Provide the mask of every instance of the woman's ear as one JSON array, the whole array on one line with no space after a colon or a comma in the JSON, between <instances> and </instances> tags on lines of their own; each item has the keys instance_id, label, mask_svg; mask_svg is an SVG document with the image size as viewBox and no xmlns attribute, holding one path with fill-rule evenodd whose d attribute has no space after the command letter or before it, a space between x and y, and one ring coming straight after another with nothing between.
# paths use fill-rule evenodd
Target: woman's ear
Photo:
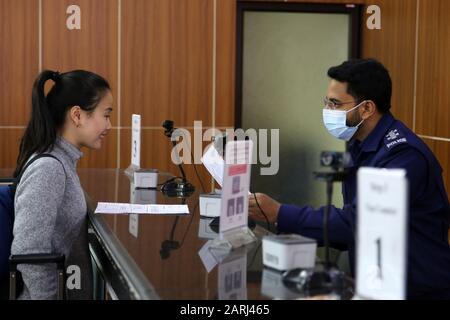
<instances>
[{"instance_id":1,"label":"woman's ear","mask_svg":"<svg viewBox=\"0 0 450 320\"><path fill-rule=\"evenodd\" d=\"M70 110L69 115L72 122L76 127L80 127L81 125L81 108L78 106L73 106Z\"/></svg>"}]
</instances>

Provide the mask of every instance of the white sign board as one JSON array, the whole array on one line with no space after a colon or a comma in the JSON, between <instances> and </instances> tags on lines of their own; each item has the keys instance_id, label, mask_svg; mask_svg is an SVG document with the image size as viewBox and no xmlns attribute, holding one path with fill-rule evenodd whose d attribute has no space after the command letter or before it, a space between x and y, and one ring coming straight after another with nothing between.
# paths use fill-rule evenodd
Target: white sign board
<instances>
[{"instance_id":1,"label":"white sign board","mask_svg":"<svg viewBox=\"0 0 450 320\"><path fill-rule=\"evenodd\" d=\"M221 211L219 230L221 240L223 237L223 233L227 231L241 227L247 227L248 217L248 200L251 164L253 144L251 140L245 141L232 141L227 143L226 148L222 190Z\"/></svg>"},{"instance_id":2,"label":"white sign board","mask_svg":"<svg viewBox=\"0 0 450 320\"><path fill-rule=\"evenodd\" d=\"M141 116L139 115L133 114L132 117L132 131L131 152L131 165L140 168L140 154L141 132Z\"/></svg>"},{"instance_id":3,"label":"white sign board","mask_svg":"<svg viewBox=\"0 0 450 320\"><path fill-rule=\"evenodd\" d=\"M405 170L400 169L361 168L358 172L357 238L356 295L368 299L405 299L406 285L407 233L408 220L407 222L408 187Z\"/></svg>"}]
</instances>

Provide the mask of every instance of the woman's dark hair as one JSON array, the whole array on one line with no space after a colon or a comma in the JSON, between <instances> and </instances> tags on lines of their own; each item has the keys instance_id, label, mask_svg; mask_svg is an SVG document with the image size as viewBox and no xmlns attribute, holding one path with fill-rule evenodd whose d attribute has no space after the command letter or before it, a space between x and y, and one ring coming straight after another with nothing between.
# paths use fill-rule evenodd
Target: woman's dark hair
<instances>
[{"instance_id":1,"label":"woman's dark hair","mask_svg":"<svg viewBox=\"0 0 450 320\"><path fill-rule=\"evenodd\" d=\"M45 70L39 74L33 85L32 94L32 110L30 119L20 143L19 152L16 169L14 173L14 178L18 175L31 155L35 153L41 153L51 150L56 140L58 130L61 129L65 122L67 112L74 106L79 106L82 110L92 113L100 101L110 89L108 82L100 76L92 72L81 70L76 70L64 73ZM45 97L45 83L51 79L55 83Z\"/></svg>"},{"instance_id":2,"label":"woman's dark hair","mask_svg":"<svg viewBox=\"0 0 450 320\"><path fill-rule=\"evenodd\" d=\"M340 82L344 82L348 83L347 92L360 102L364 100L371 100L375 102L378 110L382 113L386 113L391 107L391 103L392 85L390 76L388 71L381 63L374 59L356 59L347 61L338 66L332 67L328 70L328 76Z\"/></svg>"}]
</instances>

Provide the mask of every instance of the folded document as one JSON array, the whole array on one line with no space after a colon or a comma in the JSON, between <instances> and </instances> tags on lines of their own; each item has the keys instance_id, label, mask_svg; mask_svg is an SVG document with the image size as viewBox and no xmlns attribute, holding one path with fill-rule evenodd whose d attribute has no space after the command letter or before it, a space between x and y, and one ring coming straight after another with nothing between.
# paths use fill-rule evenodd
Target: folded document
<instances>
[{"instance_id":1,"label":"folded document","mask_svg":"<svg viewBox=\"0 0 450 320\"><path fill-rule=\"evenodd\" d=\"M95 213L114 214L130 214L128 213L137 214L189 214L189 210L187 205L157 205L153 204L149 205L138 204L122 203L117 203L99 202L95 211Z\"/></svg>"}]
</instances>

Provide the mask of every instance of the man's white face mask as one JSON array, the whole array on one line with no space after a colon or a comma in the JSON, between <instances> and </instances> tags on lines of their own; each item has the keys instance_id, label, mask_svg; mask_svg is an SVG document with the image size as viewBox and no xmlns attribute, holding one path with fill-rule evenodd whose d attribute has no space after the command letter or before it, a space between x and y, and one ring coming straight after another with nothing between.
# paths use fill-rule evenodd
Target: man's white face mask
<instances>
[{"instance_id":1,"label":"man's white face mask","mask_svg":"<svg viewBox=\"0 0 450 320\"><path fill-rule=\"evenodd\" d=\"M347 126L347 114L360 106L367 101L363 101L351 109L346 111L344 110L339 110L323 109L323 121L326 128L330 134L337 138L342 140L349 141L353 136L356 132L361 124L364 122L364 118L360 123L353 127Z\"/></svg>"}]
</instances>

